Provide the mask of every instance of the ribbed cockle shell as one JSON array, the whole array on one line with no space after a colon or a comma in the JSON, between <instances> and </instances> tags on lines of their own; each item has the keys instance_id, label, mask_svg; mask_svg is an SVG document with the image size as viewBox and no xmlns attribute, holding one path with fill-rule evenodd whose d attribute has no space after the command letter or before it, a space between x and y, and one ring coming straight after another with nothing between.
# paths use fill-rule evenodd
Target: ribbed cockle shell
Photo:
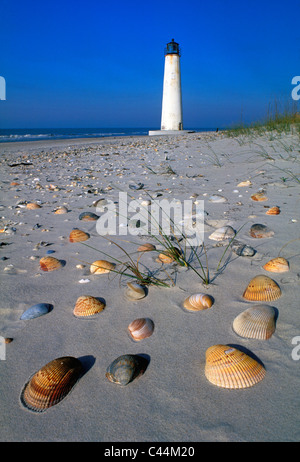
<instances>
[{"instance_id":1,"label":"ribbed cockle shell","mask_svg":"<svg viewBox=\"0 0 300 462\"><path fill-rule=\"evenodd\" d=\"M138 341L142 340L151 336L154 330L154 324L152 320L148 318L138 318L140 319L136 319L129 324L128 329L129 332L131 337L136 341Z\"/></svg>"},{"instance_id":2,"label":"ribbed cockle shell","mask_svg":"<svg viewBox=\"0 0 300 462\"><path fill-rule=\"evenodd\" d=\"M281 290L278 284L272 279L267 276L263 275L258 275L252 279L249 283L243 294L243 297L248 300L255 301L272 301L278 299L281 295Z\"/></svg>"},{"instance_id":3,"label":"ribbed cockle shell","mask_svg":"<svg viewBox=\"0 0 300 462\"><path fill-rule=\"evenodd\" d=\"M281 257L277 257L273 259L272 259L266 263L263 267L266 271L278 273L286 272L289 271L289 264L287 260L285 258Z\"/></svg>"},{"instance_id":4,"label":"ribbed cockle shell","mask_svg":"<svg viewBox=\"0 0 300 462\"><path fill-rule=\"evenodd\" d=\"M48 272L56 270L61 268L62 266L62 265L61 261L54 257L47 256L40 259L40 268L44 271Z\"/></svg>"},{"instance_id":5,"label":"ribbed cockle shell","mask_svg":"<svg viewBox=\"0 0 300 462\"><path fill-rule=\"evenodd\" d=\"M235 348L225 345L219 345L221 344L209 347L206 352L205 376L213 384L224 388L235 389L251 387L262 380L265 376L265 370L263 365L245 353Z\"/></svg>"},{"instance_id":6,"label":"ribbed cockle shell","mask_svg":"<svg viewBox=\"0 0 300 462\"><path fill-rule=\"evenodd\" d=\"M97 260L91 264L90 269L90 273L95 274L104 274L108 273L113 270L114 270L115 266L115 264L105 260Z\"/></svg>"},{"instance_id":7,"label":"ribbed cockle shell","mask_svg":"<svg viewBox=\"0 0 300 462\"><path fill-rule=\"evenodd\" d=\"M33 376L25 385L22 391L20 399L23 405L30 410L37 412L42 412L61 401L71 390L79 378L82 372L82 363L76 358L68 356L55 359L44 366L37 372Z\"/></svg>"},{"instance_id":8,"label":"ribbed cockle shell","mask_svg":"<svg viewBox=\"0 0 300 462\"><path fill-rule=\"evenodd\" d=\"M275 331L275 312L274 308L268 305L258 305L249 308L242 312L234 319L233 324L233 330L240 336L246 338L250 338L262 340L266 340L270 338Z\"/></svg>"},{"instance_id":9,"label":"ribbed cockle shell","mask_svg":"<svg viewBox=\"0 0 300 462\"><path fill-rule=\"evenodd\" d=\"M83 231L76 228L77 229L74 229L70 232L69 239L70 242L81 242L86 240L89 239L90 235L87 233Z\"/></svg>"},{"instance_id":10,"label":"ribbed cockle shell","mask_svg":"<svg viewBox=\"0 0 300 462\"><path fill-rule=\"evenodd\" d=\"M178 256L179 258L182 253L181 250L175 247L171 249L164 251L158 255L158 260L162 262L162 263L166 263L166 264L174 262Z\"/></svg>"},{"instance_id":11,"label":"ribbed cockle shell","mask_svg":"<svg viewBox=\"0 0 300 462\"><path fill-rule=\"evenodd\" d=\"M213 299L210 295L206 294L199 293L192 295L185 299L183 303L184 308L185 308L190 311L197 311L204 310L211 307L213 304Z\"/></svg>"},{"instance_id":12,"label":"ribbed cockle shell","mask_svg":"<svg viewBox=\"0 0 300 462\"><path fill-rule=\"evenodd\" d=\"M111 363L107 369L106 376L108 380L121 386L125 386L144 373L147 367L147 361L142 357L135 355L126 354L121 356L117 358Z\"/></svg>"},{"instance_id":13,"label":"ribbed cockle shell","mask_svg":"<svg viewBox=\"0 0 300 462\"><path fill-rule=\"evenodd\" d=\"M74 308L73 313L76 317L84 317L91 316L100 312L104 310L105 306L105 303L99 299L95 297L88 295L81 295L77 300Z\"/></svg>"}]
</instances>

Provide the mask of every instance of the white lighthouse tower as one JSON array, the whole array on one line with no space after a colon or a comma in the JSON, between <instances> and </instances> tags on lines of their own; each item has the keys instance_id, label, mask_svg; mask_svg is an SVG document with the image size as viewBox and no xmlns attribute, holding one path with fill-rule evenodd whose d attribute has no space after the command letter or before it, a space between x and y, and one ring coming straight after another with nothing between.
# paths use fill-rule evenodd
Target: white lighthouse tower
<instances>
[{"instance_id":1,"label":"white lighthouse tower","mask_svg":"<svg viewBox=\"0 0 300 462\"><path fill-rule=\"evenodd\" d=\"M165 51L165 64L164 71L163 92L162 107L161 126L161 130L183 130L182 105L181 84L180 61L180 53L179 44L173 40L167 44Z\"/></svg>"},{"instance_id":2,"label":"white lighthouse tower","mask_svg":"<svg viewBox=\"0 0 300 462\"><path fill-rule=\"evenodd\" d=\"M183 129L182 101L181 86L180 57L181 56L179 44L173 40L167 44L165 50L165 61L163 87L162 109L161 120L161 130L149 131L149 135L181 134L190 132Z\"/></svg>"}]
</instances>

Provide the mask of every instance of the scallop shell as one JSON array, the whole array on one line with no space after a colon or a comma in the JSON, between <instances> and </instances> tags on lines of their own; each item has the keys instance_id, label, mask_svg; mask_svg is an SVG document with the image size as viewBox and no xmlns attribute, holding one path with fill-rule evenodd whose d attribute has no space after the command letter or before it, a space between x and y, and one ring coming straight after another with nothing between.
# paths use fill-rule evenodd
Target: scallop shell
<instances>
[{"instance_id":1,"label":"scallop shell","mask_svg":"<svg viewBox=\"0 0 300 462\"><path fill-rule=\"evenodd\" d=\"M252 225L249 232L251 237L256 238L268 238L273 236L274 235L274 231L273 231L268 227L262 224L256 224Z\"/></svg>"},{"instance_id":2,"label":"scallop shell","mask_svg":"<svg viewBox=\"0 0 300 462\"><path fill-rule=\"evenodd\" d=\"M139 246L137 250L140 252L143 252L156 250L156 249L155 245L154 245L150 243L146 243Z\"/></svg>"},{"instance_id":3,"label":"scallop shell","mask_svg":"<svg viewBox=\"0 0 300 462\"><path fill-rule=\"evenodd\" d=\"M54 257L48 256L40 259L40 266L41 270L49 272L52 271L59 269L63 266L62 265L61 261Z\"/></svg>"},{"instance_id":4,"label":"scallop shell","mask_svg":"<svg viewBox=\"0 0 300 462\"><path fill-rule=\"evenodd\" d=\"M52 310L53 306L51 304L45 303L39 303L30 307L26 310L23 313L20 318L22 320L26 320L33 319L48 313L48 312Z\"/></svg>"},{"instance_id":5,"label":"scallop shell","mask_svg":"<svg viewBox=\"0 0 300 462\"><path fill-rule=\"evenodd\" d=\"M79 242L87 240L90 236L89 234L83 231L76 228L77 229L74 229L70 232L69 239L70 242Z\"/></svg>"},{"instance_id":6,"label":"scallop shell","mask_svg":"<svg viewBox=\"0 0 300 462\"><path fill-rule=\"evenodd\" d=\"M211 307L212 306L214 301L212 297L210 295L206 294L199 293L190 296L185 299L183 303L184 308L185 308L190 311L197 311L204 310Z\"/></svg>"},{"instance_id":7,"label":"scallop shell","mask_svg":"<svg viewBox=\"0 0 300 462\"><path fill-rule=\"evenodd\" d=\"M266 271L278 273L286 272L289 271L289 264L287 260L285 258L281 257L277 257L273 259L272 259L266 263L263 267Z\"/></svg>"},{"instance_id":8,"label":"scallop shell","mask_svg":"<svg viewBox=\"0 0 300 462\"><path fill-rule=\"evenodd\" d=\"M280 214L280 208L277 206L273 206L275 207L272 207L266 211L266 214L269 215L276 215Z\"/></svg>"},{"instance_id":9,"label":"scallop shell","mask_svg":"<svg viewBox=\"0 0 300 462\"><path fill-rule=\"evenodd\" d=\"M61 401L71 390L79 378L82 372L82 363L76 358L68 356L55 359L44 366L38 371L34 375L25 385L21 393L21 401L24 406L29 409L36 412L44 412L45 410Z\"/></svg>"},{"instance_id":10,"label":"scallop shell","mask_svg":"<svg viewBox=\"0 0 300 462\"><path fill-rule=\"evenodd\" d=\"M31 203L27 203L26 207L28 208L26 209L32 209L30 210L37 209L41 208L42 207L38 204L34 202Z\"/></svg>"},{"instance_id":11,"label":"scallop shell","mask_svg":"<svg viewBox=\"0 0 300 462\"><path fill-rule=\"evenodd\" d=\"M230 226L225 226L220 228L219 228L212 233L209 237L209 239L213 240L220 241L227 239L232 239L235 235L236 233L234 229Z\"/></svg>"},{"instance_id":12,"label":"scallop shell","mask_svg":"<svg viewBox=\"0 0 300 462\"><path fill-rule=\"evenodd\" d=\"M273 280L267 276L263 275L258 275L251 280L244 292L243 297L248 300L255 301L272 301L278 299L281 295L281 290L277 283Z\"/></svg>"},{"instance_id":13,"label":"scallop shell","mask_svg":"<svg viewBox=\"0 0 300 462\"><path fill-rule=\"evenodd\" d=\"M132 300L138 300L144 298L146 295L146 290L145 286L142 285L135 282L129 282L128 281L127 286L125 293L127 299Z\"/></svg>"},{"instance_id":14,"label":"scallop shell","mask_svg":"<svg viewBox=\"0 0 300 462\"><path fill-rule=\"evenodd\" d=\"M265 368L257 361L245 353L235 348L225 345L219 345L210 346L206 351L205 375L209 382L220 387L232 389L237 389L250 387L261 381L265 376Z\"/></svg>"},{"instance_id":15,"label":"scallop shell","mask_svg":"<svg viewBox=\"0 0 300 462\"><path fill-rule=\"evenodd\" d=\"M273 307L266 305L258 305L249 308L242 312L234 319L233 324L233 330L240 336L246 338L250 338L262 340L266 340L270 338L275 331L275 311Z\"/></svg>"},{"instance_id":16,"label":"scallop shell","mask_svg":"<svg viewBox=\"0 0 300 462\"><path fill-rule=\"evenodd\" d=\"M138 318L140 319L136 319L129 324L128 329L129 332L131 337L136 341L140 341L151 336L154 330L154 324L152 320L148 318Z\"/></svg>"},{"instance_id":17,"label":"scallop shell","mask_svg":"<svg viewBox=\"0 0 300 462\"><path fill-rule=\"evenodd\" d=\"M267 201L268 199L266 195L262 192L259 192L251 195L251 199L254 201Z\"/></svg>"},{"instance_id":18,"label":"scallop shell","mask_svg":"<svg viewBox=\"0 0 300 462\"><path fill-rule=\"evenodd\" d=\"M82 317L91 316L100 312L104 310L106 304L97 298L89 295L82 295L77 299L73 312L74 315L78 317Z\"/></svg>"},{"instance_id":19,"label":"scallop shell","mask_svg":"<svg viewBox=\"0 0 300 462\"><path fill-rule=\"evenodd\" d=\"M111 363L107 369L106 376L108 380L121 386L125 386L145 372L147 365L146 360L138 355L133 355L127 354L121 356L117 358Z\"/></svg>"},{"instance_id":20,"label":"scallop shell","mask_svg":"<svg viewBox=\"0 0 300 462\"><path fill-rule=\"evenodd\" d=\"M115 268L115 264L105 260L97 260L93 262L90 267L90 273L95 274L104 274L108 273Z\"/></svg>"},{"instance_id":21,"label":"scallop shell","mask_svg":"<svg viewBox=\"0 0 300 462\"><path fill-rule=\"evenodd\" d=\"M56 214L64 214L68 212L68 209L64 206L60 206L62 207L58 207L54 212Z\"/></svg>"},{"instance_id":22,"label":"scallop shell","mask_svg":"<svg viewBox=\"0 0 300 462\"><path fill-rule=\"evenodd\" d=\"M99 216L94 213L90 212L82 212L79 216L79 220L86 221L94 221L98 220Z\"/></svg>"}]
</instances>

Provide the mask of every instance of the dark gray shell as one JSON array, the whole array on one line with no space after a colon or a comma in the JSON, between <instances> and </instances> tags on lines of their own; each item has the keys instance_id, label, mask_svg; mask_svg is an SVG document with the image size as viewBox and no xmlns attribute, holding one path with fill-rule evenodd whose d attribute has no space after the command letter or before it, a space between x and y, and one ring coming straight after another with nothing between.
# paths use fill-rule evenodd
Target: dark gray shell
<instances>
[{"instance_id":1,"label":"dark gray shell","mask_svg":"<svg viewBox=\"0 0 300 462\"><path fill-rule=\"evenodd\" d=\"M137 355L126 354L118 357L111 363L107 369L106 376L111 382L124 386L128 384L143 373L146 369L147 365L147 361L143 358Z\"/></svg>"},{"instance_id":2,"label":"dark gray shell","mask_svg":"<svg viewBox=\"0 0 300 462\"><path fill-rule=\"evenodd\" d=\"M35 305L34 305L29 308L21 315L20 319L22 320L26 320L33 319L48 313L54 307L50 304L46 303L39 303Z\"/></svg>"}]
</instances>

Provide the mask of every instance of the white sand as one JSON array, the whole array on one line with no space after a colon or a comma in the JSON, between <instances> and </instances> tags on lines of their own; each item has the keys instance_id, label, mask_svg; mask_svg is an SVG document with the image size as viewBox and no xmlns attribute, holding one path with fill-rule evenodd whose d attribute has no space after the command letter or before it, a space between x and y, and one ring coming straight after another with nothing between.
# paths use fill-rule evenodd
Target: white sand
<instances>
[{"instance_id":1,"label":"white sand","mask_svg":"<svg viewBox=\"0 0 300 462\"><path fill-rule=\"evenodd\" d=\"M299 183L281 168L299 175L299 143L295 135L231 140L222 134L195 134L181 136L38 142L1 144L1 228L5 230L0 236L5 245L0 250L1 262L0 336L14 338L6 347L6 359L0 361L0 441L196 442L209 441L299 441L299 349L293 352L292 338L300 336L299 310L300 252L299 229ZM89 266L78 270L79 260L90 262L103 257L101 253L67 240L72 227L77 227L90 233L88 244L117 258L125 256L116 246L110 245L97 233L94 222L79 221L79 214L84 211L96 212L93 202L102 196L118 202L119 190L126 191L136 198L147 198L145 191L162 193L161 198L185 200L195 192L204 203L208 222L213 225L204 227L212 283L205 288L194 271L178 270L174 288L150 287L147 297L137 302L129 302L124 297L125 277L89 274ZM85 372L66 399L42 413L34 413L24 408L19 399L22 388L34 372L50 361L61 356L75 356L83 362ZM239 390L224 389L211 384L204 375L206 349L215 344L237 345L253 353L265 365L266 377L253 387ZM242 295L250 280L258 274L268 275L280 285L282 297L269 304L279 310L275 334L267 341L241 338L232 330L232 322L238 314L257 302L247 302ZM145 374L123 388L110 382L105 375L108 365L117 357L126 353L147 355L149 363ZM225 255L230 259L223 271L216 275L215 270L224 249L207 238L213 229L226 222L237 230L244 224L236 239L255 248L254 257L239 257L231 251ZM73 317L73 309L78 296L88 294L105 298L106 309L91 320ZM132 342L127 333L127 325L138 317L150 317L155 323L154 335L138 343ZM204 291L216 299L211 309L195 313L185 312L181 305L187 295ZM268 273L261 266L278 255L281 248L292 240L279 254L289 260L290 272L280 274ZM20 321L20 316L26 308L41 302L51 303L55 307L50 313L32 320ZM64 268L47 273L40 270L39 260L50 249L55 250L53 256L66 262ZM255 239L248 235L253 223L265 224L275 231L273 238ZM122 237L133 242L121 242L125 249L136 257L136 243L154 240L130 236ZM154 254L148 253L140 261L152 269L160 267ZM266 191L268 202L254 202L249 196L262 189ZM33 211L19 206L23 202L40 201L41 208ZM213 193L227 197L227 202L218 204L207 201ZM134 191L127 187L131 181L144 183L144 190ZM267 207L280 206L281 214L274 216L266 215ZM54 214L53 209L64 204L70 211L63 215ZM239 182L249 180L253 183L247 187L238 187ZM52 245L35 247L41 241ZM172 273L174 265L165 268ZM78 282L88 278L87 284Z\"/></svg>"}]
</instances>

